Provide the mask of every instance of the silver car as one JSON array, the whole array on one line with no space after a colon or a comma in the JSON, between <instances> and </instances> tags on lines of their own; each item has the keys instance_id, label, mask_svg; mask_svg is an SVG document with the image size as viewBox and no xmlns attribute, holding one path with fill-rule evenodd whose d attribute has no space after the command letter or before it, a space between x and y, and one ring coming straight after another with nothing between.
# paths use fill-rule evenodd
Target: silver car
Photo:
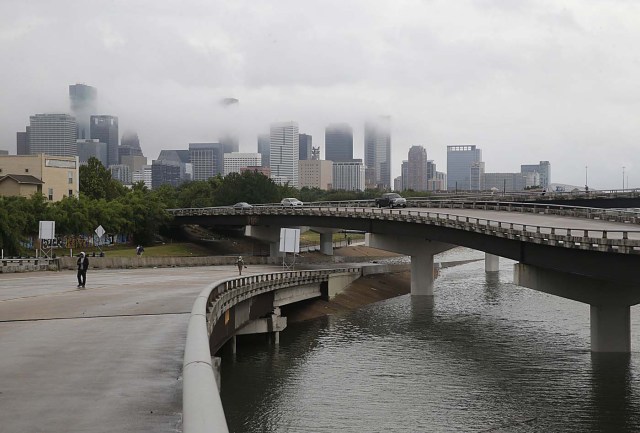
<instances>
[{"instance_id":1,"label":"silver car","mask_svg":"<svg viewBox=\"0 0 640 433\"><path fill-rule=\"evenodd\" d=\"M303 204L304 203L296 198L283 198L281 201L281 205L284 207L288 207L293 206L293 207L298 206L302 206Z\"/></svg>"}]
</instances>

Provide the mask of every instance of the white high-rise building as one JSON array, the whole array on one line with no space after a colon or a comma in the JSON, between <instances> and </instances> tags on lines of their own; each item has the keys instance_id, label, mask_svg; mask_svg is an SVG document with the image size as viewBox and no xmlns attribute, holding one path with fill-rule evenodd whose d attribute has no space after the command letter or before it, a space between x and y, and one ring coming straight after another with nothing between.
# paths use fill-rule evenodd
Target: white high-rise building
<instances>
[{"instance_id":1,"label":"white high-rise building","mask_svg":"<svg viewBox=\"0 0 640 433\"><path fill-rule=\"evenodd\" d=\"M224 158L223 145L219 143L189 143L189 154L190 162L193 167L193 181L206 180L219 174L224 173Z\"/></svg>"},{"instance_id":2,"label":"white high-rise building","mask_svg":"<svg viewBox=\"0 0 640 433\"><path fill-rule=\"evenodd\" d=\"M333 190L359 191L365 191L365 166L361 160L354 160L346 162L333 162Z\"/></svg>"},{"instance_id":3,"label":"white high-rise building","mask_svg":"<svg viewBox=\"0 0 640 433\"><path fill-rule=\"evenodd\" d=\"M30 122L28 138L29 150L32 155L43 153L52 156L77 156L77 125L74 117L67 114L37 114L30 117Z\"/></svg>"},{"instance_id":4,"label":"white high-rise building","mask_svg":"<svg viewBox=\"0 0 640 433\"><path fill-rule=\"evenodd\" d=\"M152 189L152 165L144 165L141 169L137 170L132 173L132 183L136 183L142 181L148 189Z\"/></svg>"},{"instance_id":5,"label":"white high-rise building","mask_svg":"<svg viewBox=\"0 0 640 433\"><path fill-rule=\"evenodd\" d=\"M128 165L122 164L109 165L108 169L110 172L113 179L116 180L125 185L130 185L132 182L132 178L130 168Z\"/></svg>"},{"instance_id":6,"label":"white high-rise building","mask_svg":"<svg viewBox=\"0 0 640 433\"><path fill-rule=\"evenodd\" d=\"M270 160L271 174L272 178L281 181L285 179L284 183L289 182L289 186L298 187L299 140L299 128L297 122L292 121L272 124L270 130Z\"/></svg>"},{"instance_id":7,"label":"white high-rise building","mask_svg":"<svg viewBox=\"0 0 640 433\"><path fill-rule=\"evenodd\" d=\"M240 173L242 168L261 166L262 162L261 153L249 153L233 152L224 154L224 176L225 176L231 173Z\"/></svg>"}]
</instances>

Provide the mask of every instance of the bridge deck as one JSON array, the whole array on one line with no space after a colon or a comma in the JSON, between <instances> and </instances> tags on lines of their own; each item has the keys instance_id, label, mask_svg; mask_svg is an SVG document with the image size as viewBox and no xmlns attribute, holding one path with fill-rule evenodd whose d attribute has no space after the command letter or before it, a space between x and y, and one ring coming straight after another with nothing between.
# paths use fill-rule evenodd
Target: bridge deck
<instances>
[{"instance_id":1,"label":"bridge deck","mask_svg":"<svg viewBox=\"0 0 640 433\"><path fill-rule=\"evenodd\" d=\"M77 290L75 272L51 272L16 274L0 274L0 422L2 432L102 432L106 431L173 432L179 430L181 421L181 371L188 318L195 298L203 287L215 280L235 275L235 266L214 267L89 271L86 290ZM250 273L272 271L274 267L250 266Z\"/></svg>"}]
</instances>

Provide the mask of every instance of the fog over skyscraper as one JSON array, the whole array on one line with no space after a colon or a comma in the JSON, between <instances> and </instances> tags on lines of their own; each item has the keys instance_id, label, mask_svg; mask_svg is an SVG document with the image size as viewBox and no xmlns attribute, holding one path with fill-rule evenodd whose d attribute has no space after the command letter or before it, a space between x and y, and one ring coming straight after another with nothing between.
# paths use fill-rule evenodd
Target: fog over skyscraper
<instances>
[{"instance_id":1,"label":"fog over skyscraper","mask_svg":"<svg viewBox=\"0 0 640 433\"><path fill-rule=\"evenodd\" d=\"M326 127L325 132L325 159L337 162L347 162L353 160L353 131L351 126L345 123L335 123Z\"/></svg>"},{"instance_id":2,"label":"fog over skyscraper","mask_svg":"<svg viewBox=\"0 0 640 433\"><path fill-rule=\"evenodd\" d=\"M375 121L369 121L365 123L364 141L365 147L364 151L366 172L368 177L366 181L368 187L378 187L384 189L390 189L392 185L391 182L391 139L390 124L391 120L390 116L381 116Z\"/></svg>"},{"instance_id":3,"label":"fog over skyscraper","mask_svg":"<svg viewBox=\"0 0 640 433\"><path fill-rule=\"evenodd\" d=\"M69 92L71 111L75 118L78 126L78 139L90 139L90 116L97 113L97 88L83 84L69 85Z\"/></svg>"}]
</instances>

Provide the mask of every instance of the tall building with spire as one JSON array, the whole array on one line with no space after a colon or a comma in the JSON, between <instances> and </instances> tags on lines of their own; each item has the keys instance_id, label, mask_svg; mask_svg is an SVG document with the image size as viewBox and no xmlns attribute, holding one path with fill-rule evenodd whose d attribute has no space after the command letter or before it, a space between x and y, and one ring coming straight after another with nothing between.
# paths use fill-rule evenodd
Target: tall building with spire
<instances>
[{"instance_id":1,"label":"tall building with spire","mask_svg":"<svg viewBox=\"0 0 640 433\"><path fill-rule=\"evenodd\" d=\"M97 113L97 88L83 84L75 84L73 85L69 85L69 94L71 111L76 120L78 131L77 135L78 139L90 139L90 116Z\"/></svg>"},{"instance_id":2,"label":"tall building with spire","mask_svg":"<svg viewBox=\"0 0 640 433\"><path fill-rule=\"evenodd\" d=\"M391 177L391 120L390 116L382 116L374 121L365 122L364 141L365 147L364 151L366 172L366 181L367 187L386 189L392 188Z\"/></svg>"}]
</instances>

